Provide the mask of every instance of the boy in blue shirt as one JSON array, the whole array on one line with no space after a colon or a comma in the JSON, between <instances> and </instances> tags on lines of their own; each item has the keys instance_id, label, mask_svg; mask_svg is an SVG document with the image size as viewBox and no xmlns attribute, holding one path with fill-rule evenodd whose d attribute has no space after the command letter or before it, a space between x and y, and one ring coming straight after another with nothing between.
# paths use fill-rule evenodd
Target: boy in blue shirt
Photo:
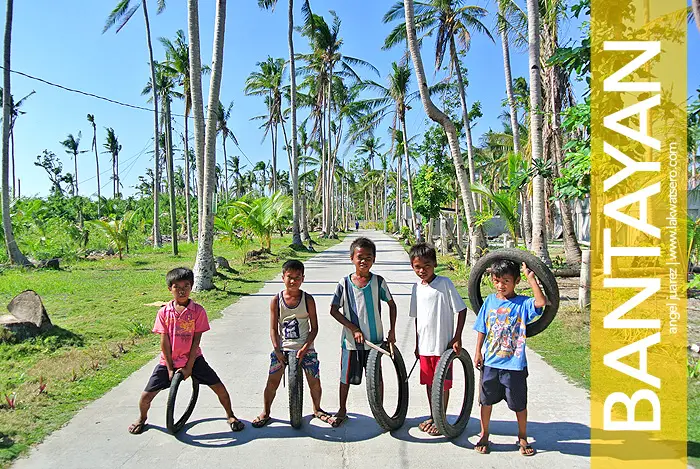
<instances>
[{"instance_id":1,"label":"boy in blue shirt","mask_svg":"<svg viewBox=\"0 0 700 469\"><path fill-rule=\"evenodd\" d=\"M514 290L521 278L517 263L509 260L500 260L491 265L490 272L496 292L487 297L478 314L474 327L478 334L475 356L475 367L481 371L480 394L481 438L475 446L477 453L486 454L489 450L489 424L493 405L505 399L509 408L516 413L518 425L518 444L520 452L523 456L532 456L536 451L527 443L527 362L525 353L526 325L540 318L546 299L532 271L523 262L522 269L533 292L534 298L515 294Z\"/></svg>"}]
</instances>

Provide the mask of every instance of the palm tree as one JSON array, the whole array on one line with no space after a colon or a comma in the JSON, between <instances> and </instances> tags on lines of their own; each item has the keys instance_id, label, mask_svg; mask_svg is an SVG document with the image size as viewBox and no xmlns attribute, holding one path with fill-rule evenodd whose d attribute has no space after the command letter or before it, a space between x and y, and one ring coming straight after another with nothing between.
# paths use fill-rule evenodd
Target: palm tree
<instances>
[{"instance_id":1,"label":"palm tree","mask_svg":"<svg viewBox=\"0 0 700 469\"><path fill-rule=\"evenodd\" d=\"M18 185L16 175L15 153L14 134L14 128L17 118L21 115L26 114L26 112L21 110L21 108L28 98L36 92L33 91L15 103L13 96L10 96L11 110L10 137L11 156L12 176L12 186L13 200L17 195L16 190ZM2 88L0 88L0 95L2 95ZM2 96L0 96L0 102L2 102Z\"/></svg>"},{"instance_id":2,"label":"palm tree","mask_svg":"<svg viewBox=\"0 0 700 469\"><path fill-rule=\"evenodd\" d=\"M481 18L486 17L487 11L483 8L471 5L463 6L463 0L431 0L425 3L419 3L421 10L416 20L418 32L424 32L424 37L437 33L435 51L435 67L437 71L441 68L448 49L450 58L450 68L456 75L462 110L462 116L466 137L470 184L475 183L475 177L471 128L462 69L458 55L457 43L465 53L469 48L471 37L471 31L476 31L485 35L493 41L492 37L487 27L481 22ZM399 24L386 39L384 49L388 49L398 44L405 44L406 36L406 24ZM404 15L403 1L398 1L387 13L384 18L384 22L389 22ZM476 205L476 196L472 194Z\"/></svg>"},{"instance_id":3,"label":"palm tree","mask_svg":"<svg viewBox=\"0 0 700 469\"><path fill-rule=\"evenodd\" d=\"M62 146L66 147L66 153L73 155L74 163L74 176L73 180L74 186L74 195L77 196L79 195L78 190L78 166L77 159L79 154L87 152L89 150L84 150L80 151L79 146L81 138L81 132L79 131L76 139L73 134L69 134L65 140L60 142Z\"/></svg>"},{"instance_id":4,"label":"palm tree","mask_svg":"<svg viewBox=\"0 0 700 469\"><path fill-rule=\"evenodd\" d=\"M700 0L691 0L691 4L695 23L699 32L700 32Z\"/></svg>"},{"instance_id":5,"label":"palm tree","mask_svg":"<svg viewBox=\"0 0 700 469\"><path fill-rule=\"evenodd\" d=\"M98 218L100 217L101 207L101 196L100 177L99 160L97 147L96 130L96 125L93 114L87 114L87 118L88 122L92 125L93 129L92 149L95 153L96 170L97 186L97 195L98 201L97 212Z\"/></svg>"},{"instance_id":6,"label":"palm tree","mask_svg":"<svg viewBox=\"0 0 700 469\"><path fill-rule=\"evenodd\" d=\"M10 214L9 179L9 148L11 117L11 91L10 87L11 45L11 36L13 12L13 0L7 0L4 42L3 98L3 119L2 128L3 132L2 151L2 180L1 187L2 209L2 217L4 237L7 253L11 263L26 266L31 265L29 261L22 253L16 243L12 226Z\"/></svg>"},{"instance_id":7,"label":"palm tree","mask_svg":"<svg viewBox=\"0 0 700 469\"><path fill-rule=\"evenodd\" d=\"M466 256L473 263L480 257L486 245L482 232L476 226L473 200L460 149L455 125L446 114L438 109L431 101L417 39L414 15L413 0L404 0L404 10L406 21L406 29L408 45L416 74L422 103L430 119L441 124L447 136L456 172L457 179L459 183L469 231L471 249L470 256Z\"/></svg>"},{"instance_id":8,"label":"palm tree","mask_svg":"<svg viewBox=\"0 0 700 469\"><path fill-rule=\"evenodd\" d=\"M107 134L105 142L103 146L111 156L112 163L113 197L116 198L119 193L121 184L119 178L119 168L118 157L122 147L119 143L118 139L113 128L105 128Z\"/></svg>"},{"instance_id":9,"label":"palm tree","mask_svg":"<svg viewBox=\"0 0 700 469\"><path fill-rule=\"evenodd\" d=\"M282 106L282 85L285 63L284 59L268 57L265 62L259 62L255 65L260 68L260 71L255 71L251 73L246 81L245 92L248 95L252 95L265 96L265 100L268 110L267 116L258 117L253 119L264 119L265 121L261 127L265 130L263 140L270 132L272 147L272 159L273 175L272 182L273 192L276 191L277 181L276 183L278 125L283 125Z\"/></svg>"},{"instance_id":10,"label":"palm tree","mask_svg":"<svg viewBox=\"0 0 700 469\"><path fill-rule=\"evenodd\" d=\"M155 69L155 64L151 39L150 27L147 4L147 0L142 0L140 3L136 0L134 5L130 6L131 0L120 0L107 19L103 30L103 34L118 22L117 33L124 27L139 8L142 7L145 23L147 44L149 53L149 57L151 77L151 82L156 84ZM154 220L153 218L153 239L154 247L157 248L162 245L159 217L159 192L160 170L158 163L158 159L156 156L155 161L155 172L153 192ZM154 107L154 155L159 155L159 128L158 119L159 117L157 91L155 85L152 89L152 96ZM165 0L157 0L157 14L159 14L165 9Z\"/></svg>"},{"instance_id":11,"label":"palm tree","mask_svg":"<svg viewBox=\"0 0 700 469\"><path fill-rule=\"evenodd\" d=\"M538 0L527 0L528 31L530 82L530 124L531 156L535 168L543 158L542 145L541 85L540 50L540 14ZM532 184L532 241L531 250L547 264L552 265L547 248L547 242L545 230L545 202L544 177L538 173L535 173Z\"/></svg>"},{"instance_id":12,"label":"palm tree","mask_svg":"<svg viewBox=\"0 0 700 469\"><path fill-rule=\"evenodd\" d=\"M203 169L203 184L200 196L202 203L202 217L197 254L194 267L195 278L194 291L209 290L214 287L213 278L216 272L213 255L214 230L213 195L215 190L216 152L216 111L219 99L223 66L224 38L226 14L226 0L217 0L214 33L211 79L209 89L208 112L207 121L213 124L206 126L203 160L203 166L198 164L198 168ZM190 36L190 70L201 70L201 59L199 52L198 4L196 0L188 0L188 20ZM195 126L198 131L204 127L203 115L198 112L203 109L201 95L201 82L195 84L195 79L199 74L191 74L191 82L193 93L193 104L195 108Z\"/></svg>"},{"instance_id":13,"label":"palm tree","mask_svg":"<svg viewBox=\"0 0 700 469\"><path fill-rule=\"evenodd\" d=\"M300 218L301 210L299 196L299 177L298 173L299 159L299 153L297 139L297 132L298 132L296 116L297 102L296 69L293 37L294 25L294 0L288 0L288 37L290 82L291 145L291 167L293 211L292 236L292 246L303 246L300 231ZM272 9L276 6L278 0L258 0L258 4L261 8Z\"/></svg>"},{"instance_id":14,"label":"palm tree","mask_svg":"<svg viewBox=\"0 0 700 469\"><path fill-rule=\"evenodd\" d=\"M226 142L229 137L233 140L234 144L238 145L238 142L235 136L228 126L228 121L231 116L231 112L234 104L232 100L227 108L224 108L223 104L219 101L216 111L217 127L217 131L221 133L223 146L224 160L224 200L228 203L229 193L229 188L228 183L229 179L228 172L228 160L226 148Z\"/></svg>"}]
</instances>

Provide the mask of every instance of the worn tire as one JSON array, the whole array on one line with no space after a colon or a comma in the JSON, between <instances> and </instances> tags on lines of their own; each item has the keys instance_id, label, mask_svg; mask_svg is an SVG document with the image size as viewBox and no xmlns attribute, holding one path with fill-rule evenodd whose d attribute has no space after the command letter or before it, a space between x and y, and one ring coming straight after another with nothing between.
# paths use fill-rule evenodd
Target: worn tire
<instances>
[{"instance_id":1,"label":"worn tire","mask_svg":"<svg viewBox=\"0 0 700 469\"><path fill-rule=\"evenodd\" d=\"M382 400L380 383L382 383L382 372L380 364L382 354L373 349L369 352L366 369L366 382L369 405L375 419L381 428L387 431L395 430L401 427L405 421L408 408L408 399L409 393L406 370L403 358L398 348L394 344L394 360L392 361L398 381L398 393L397 406L391 417L384 408ZM381 347L389 351L388 343L384 342Z\"/></svg>"},{"instance_id":2,"label":"worn tire","mask_svg":"<svg viewBox=\"0 0 700 469\"><path fill-rule=\"evenodd\" d=\"M301 364L296 356L296 352L291 352L287 354L288 366L287 365L288 380L289 404L291 426L296 429L300 428L302 424L303 394L303 380Z\"/></svg>"},{"instance_id":3,"label":"worn tire","mask_svg":"<svg viewBox=\"0 0 700 469\"><path fill-rule=\"evenodd\" d=\"M173 434L180 432L186 424L194 409L198 398L199 390L199 383L194 377L190 377L193 388L191 397L187 409L176 423L174 413L178 389L180 385L184 380L181 372L175 372L171 382L166 408L166 428Z\"/></svg>"},{"instance_id":4,"label":"worn tire","mask_svg":"<svg viewBox=\"0 0 700 469\"><path fill-rule=\"evenodd\" d=\"M469 421L474 399L475 387L475 379L472 361L467 351L463 348L458 356L451 347L442 354L437 366L432 385L431 402L431 411L435 425L443 436L450 438L455 438L462 434L466 428ZM444 394L443 389L445 380L450 366L454 361L461 363L464 371L465 381L465 387L463 404L458 418L453 425L448 422L444 402Z\"/></svg>"},{"instance_id":5,"label":"worn tire","mask_svg":"<svg viewBox=\"0 0 700 469\"><path fill-rule=\"evenodd\" d=\"M541 260L529 252L516 249L500 249L491 252L479 259L472 269L468 280L468 295L473 310L477 315L483 303L480 287L482 278L493 262L502 259L506 259L516 262L519 266L524 262L536 275L548 300L548 304L544 308L542 316L537 320L527 325L526 336L533 337L546 329L556 316L559 307L560 297L558 286L554 274Z\"/></svg>"}]
</instances>

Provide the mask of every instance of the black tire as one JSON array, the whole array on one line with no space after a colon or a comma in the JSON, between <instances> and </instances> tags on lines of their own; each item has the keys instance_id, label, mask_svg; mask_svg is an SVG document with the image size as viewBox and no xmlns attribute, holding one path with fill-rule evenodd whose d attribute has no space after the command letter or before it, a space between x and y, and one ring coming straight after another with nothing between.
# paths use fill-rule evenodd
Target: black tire
<instances>
[{"instance_id":1,"label":"black tire","mask_svg":"<svg viewBox=\"0 0 700 469\"><path fill-rule=\"evenodd\" d=\"M380 364L382 354L373 349L369 352L366 369L366 382L369 405L375 419L381 428L388 432L400 428L403 424L407 415L409 394L405 364L401 354L396 345L393 346L394 356L393 363L396 376L398 380L398 393L397 406L392 416L387 413L383 405L380 385L382 382L382 372ZM381 345L386 350L390 349L386 342Z\"/></svg>"},{"instance_id":2,"label":"black tire","mask_svg":"<svg viewBox=\"0 0 700 469\"><path fill-rule=\"evenodd\" d=\"M191 397L187 408L183 415L179 418L177 422L174 421L174 413L178 389L183 380L183 376L181 372L175 372L169 390L169 392L166 409L166 427L172 434L176 434L182 430L194 410L198 398L199 390L199 383L194 377L190 377L193 388Z\"/></svg>"},{"instance_id":3,"label":"black tire","mask_svg":"<svg viewBox=\"0 0 700 469\"><path fill-rule=\"evenodd\" d=\"M296 356L296 352L291 352L287 354L288 365L287 369L288 377L289 406L290 412L290 422L292 427L296 429L300 428L302 424L303 394L303 380L301 364Z\"/></svg>"},{"instance_id":4,"label":"black tire","mask_svg":"<svg viewBox=\"0 0 700 469\"><path fill-rule=\"evenodd\" d=\"M438 363L432 384L431 403L431 411L434 423L442 435L448 438L455 438L462 434L466 428L469 421L474 399L475 385L475 380L473 366L471 357L463 348L458 356L451 348L443 353ZM462 364L465 378L465 388L462 407L459 416L453 425L448 422L444 401L444 394L443 389L448 370L450 366L455 360ZM457 396L452 396L453 400Z\"/></svg>"},{"instance_id":5,"label":"black tire","mask_svg":"<svg viewBox=\"0 0 700 469\"><path fill-rule=\"evenodd\" d=\"M560 297L558 286L554 274L540 259L528 252L517 249L501 249L491 252L479 259L472 269L468 280L468 295L473 310L477 315L483 303L480 286L482 279L488 269L494 261L506 259L516 262L519 266L524 262L536 275L548 300L541 317L533 323L527 325L526 337L533 337L546 329L556 316L559 307Z\"/></svg>"}]
</instances>

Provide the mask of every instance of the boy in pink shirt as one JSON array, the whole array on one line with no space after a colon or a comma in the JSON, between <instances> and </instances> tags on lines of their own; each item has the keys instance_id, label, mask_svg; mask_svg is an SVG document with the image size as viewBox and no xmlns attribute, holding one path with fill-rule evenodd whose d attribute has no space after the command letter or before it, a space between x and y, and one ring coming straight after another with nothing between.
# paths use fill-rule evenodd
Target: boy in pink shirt
<instances>
[{"instance_id":1,"label":"boy in pink shirt","mask_svg":"<svg viewBox=\"0 0 700 469\"><path fill-rule=\"evenodd\" d=\"M189 298L194 280L193 271L187 268L176 268L167 273L166 278L168 287L174 299L158 311L153 331L161 336L161 353L160 360L141 395L139 403L140 415L139 419L128 427L128 431L133 434L139 434L144 431L147 418L147 413L154 398L161 390L169 388L174 373L180 371L186 379L192 376L202 384L208 385L216 394L227 415L227 421L232 431L241 431L245 425L235 417L231 408L230 396L217 374L204 359L199 345L202 333L210 329L206 312L203 307Z\"/></svg>"}]
</instances>

